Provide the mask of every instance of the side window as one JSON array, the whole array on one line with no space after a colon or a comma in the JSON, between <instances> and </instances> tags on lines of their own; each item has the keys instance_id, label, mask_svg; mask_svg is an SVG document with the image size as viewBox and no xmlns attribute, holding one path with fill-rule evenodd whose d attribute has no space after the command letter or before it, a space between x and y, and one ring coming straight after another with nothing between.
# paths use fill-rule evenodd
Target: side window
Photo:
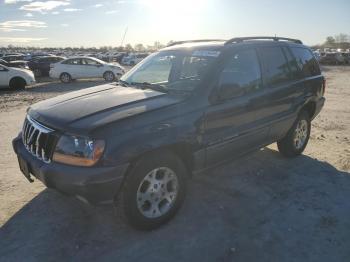
<instances>
[{"instance_id":1,"label":"side window","mask_svg":"<svg viewBox=\"0 0 350 262\"><path fill-rule=\"evenodd\" d=\"M316 59L311 52L311 51L305 48L299 47L292 47L291 49L293 54L296 59L298 65L302 72L305 77L315 76L320 74L320 69L318 63Z\"/></svg>"},{"instance_id":2,"label":"side window","mask_svg":"<svg viewBox=\"0 0 350 262\"><path fill-rule=\"evenodd\" d=\"M180 74L180 79L198 79L204 73L207 68L208 64L208 59L204 57L187 56L183 58Z\"/></svg>"},{"instance_id":3,"label":"side window","mask_svg":"<svg viewBox=\"0 0 350 262\"><path fill-rule=\"evenodd\" d=\"M74 65L80 65L81 63L81 59L68 59L70 60L66 60L63 64Z\"/></svg>"},{"instance_id":4,"label":"side window","mask_svg":"<svg viewBox=\"0 0 350 262\"><path fill-rule=\"evenodd\" d=\"M283 50L286 56L288 62L289 70L290 68L289 76L291 80L293 80L300 79L302 76L301 70L300 70L297 62L295 58L292 54L290 49L286 47L283 47Z\"/></svg>"},{"instance_id":5,"label":"side window","mask_svg":"<svg viewBox=\"0 0 350 262\"><path fill-rule=\"evenodd\" d=\"M220 96L222 99L226 99L235 97L251 92L258 90L261 86L261 74L259 61L255 50L251 49L249 50L244 50L236 52L229 60L221 73L219 81L220 89Z\"/></svg>"},{"instance_id":6,"label":"side window","mask_svg":"<svg viewBox=\"0 0 350 262\"><path fill-rule=\"evenodd\" d=\"M96 61L91 59L82 59L82 64L85 65L89 65L96 66L101 64Z\"/></svg>"},{"instance_id":7,"label":"side window","mask_svg":"<svg viewBox=\"0 0 350 262\"><path fill-rule=\"evenodd\" d=\"M260 49L261 53L261 57L264 65L264 79L266 84L272 87L289 81L290 73L287 61L280 47L264 47Z\"/></svg>"}]
</instances>

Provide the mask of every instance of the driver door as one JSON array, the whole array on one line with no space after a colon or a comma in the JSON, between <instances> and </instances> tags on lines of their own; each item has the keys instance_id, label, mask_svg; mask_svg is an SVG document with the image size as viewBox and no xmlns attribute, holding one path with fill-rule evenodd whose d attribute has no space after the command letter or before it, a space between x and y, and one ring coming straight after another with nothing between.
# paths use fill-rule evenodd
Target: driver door
<instances>
[{"instance_id":1,"label":"driver door","mask_svg":"<svg viewBox=\"0 0 350 262\"><path fill-rule=\"evenodd\" d=\"M262 90L261 70L256 50L252 49L243 49L232 52L228 57L223 69L220 74L219 79L215 93L216 101L207 110L205 114L205 128L203 137L203 141L206 147L206 165L209 166L241 154L263 144L267 137L268 129L260 127L256 125L256 114L258 109L253 104L260 95Z\"/></svg>"}]
</instances>

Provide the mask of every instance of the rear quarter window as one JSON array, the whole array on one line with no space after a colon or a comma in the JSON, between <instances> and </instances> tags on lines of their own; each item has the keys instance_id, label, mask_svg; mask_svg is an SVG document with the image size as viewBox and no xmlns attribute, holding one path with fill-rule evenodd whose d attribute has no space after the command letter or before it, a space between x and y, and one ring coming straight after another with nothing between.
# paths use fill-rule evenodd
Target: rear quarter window
<instances>
[{"instance_id":1,"label":"rear quarter window","mask_svg":"<svg viewBox=\"0 0 350 262\"><path fill-rule=\"evenodd\" d=\"M300 68L304 77L308 77L320 75L320 69L317 60L309 49L301 47L292 47L291 50L295 58L299 68Z\"/></svg>"}]
</instances>

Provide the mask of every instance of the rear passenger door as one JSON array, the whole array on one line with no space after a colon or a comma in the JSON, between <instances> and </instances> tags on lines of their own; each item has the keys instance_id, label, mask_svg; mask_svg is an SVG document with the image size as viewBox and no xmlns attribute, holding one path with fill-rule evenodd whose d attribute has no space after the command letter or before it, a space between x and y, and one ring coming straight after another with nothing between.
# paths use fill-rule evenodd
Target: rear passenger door
<instances>
[{"instance_id":1,"label":"rear passenger door","mask_svg":"<svg viewBox=\"0 0 350 262\"><path fill-rule=\"evenodd\" d=\"M203 141L206 146L207 166L209 166L242 153L263 144L266 139L267 133L267 129L262 129L256 125L256 109L253 104L254 98L258 97L262 90L261 73L260 66L257 54L255 48L245 48L240 50L236 50L227 56L227 60L219 76L217 87L213 92L218 94L216 100L207 110L205 114L205 128L203 136Z\"/></svg>"},{"instance_id":2,"label":"rear passenger door","mask_svg":"<svg viewBox=\"0 0 350 262\"><path fill-rule=\"evenodd\" d=\"M296 104L298 100L303 94L304 84L300 75L300 71L295 63L292 63L292 57L287 47L283 45L271 45L267 46L263 46L258 48L263 70L263 77L264 91L259 100L254 103L256 108L261 109L257 111L257 120L259 124L265 125L269 126L269 135L268 139L273 142L281 138L292 125L296 117Z\"/></svg>"}]
</instances>

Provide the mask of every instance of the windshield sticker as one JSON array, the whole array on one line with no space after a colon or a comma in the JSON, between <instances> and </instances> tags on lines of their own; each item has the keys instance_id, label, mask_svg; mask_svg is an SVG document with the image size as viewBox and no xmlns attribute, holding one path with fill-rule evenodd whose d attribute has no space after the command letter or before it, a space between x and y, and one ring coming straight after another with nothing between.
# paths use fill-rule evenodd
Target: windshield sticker
<instances>
[{"instance_id":1,"label":"windshield sticker","mask_svg":"<svg viewBox=\"0 0 350 262\"><path fill-rule=\"evenodd\" d=\"M220 51L215 51L201 50L197 50L193 52L192 55L195 56L213 57L218 57L220 55Z\"/></svg>"}]
</instances>

